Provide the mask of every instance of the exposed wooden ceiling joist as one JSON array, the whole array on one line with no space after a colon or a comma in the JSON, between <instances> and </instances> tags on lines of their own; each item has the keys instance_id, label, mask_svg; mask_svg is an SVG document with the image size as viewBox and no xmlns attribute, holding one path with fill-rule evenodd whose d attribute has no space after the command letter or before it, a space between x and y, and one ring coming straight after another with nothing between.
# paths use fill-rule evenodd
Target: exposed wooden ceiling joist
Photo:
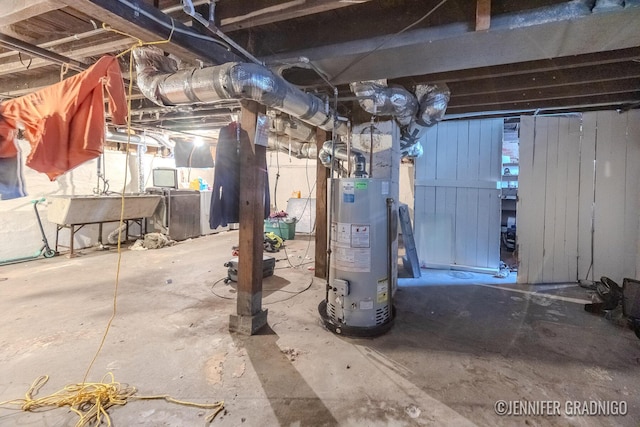
<instances>
[{"instance_id":1,"label":"exposed wooden ceiling joist","mask_svg":"<svg viewBox=\"0 0 640 427\"><path fill-rule=\"evenodd\" d=\"M311 66L299 62L303 55L337 84L340 98L339 113L347 115L361 111L347 85L351 81L382 78L411 90L418 84L442 82L449 84L452 94L446 117L520 111L608 108L637 108L640 101L640 7L627 7L594 13L588 1L564 0L531 0L527 2L508 0L451 0L431 18L400 34L395 33L422 18L439 0L386 0L378 2L367 0L257 0L251 1L217 0L215 18L219 27L244 49L273 65L284 62L285 78L309 88L324 91L328 86ZM215 36L197 24L189 28L191 18L183 12L181 0L30 0L26 3L16 0L0 0L3 12L19 20L0 31L35 46L87 65L103 53L116 54L132 45L132 39L101 29L101 22L145 41L167 39L173 21L175 28L201 32L195 39L182 32L174 33L172 42L158 47L172 54L186 66L216 64L241 59L213 41ZM133 125L149 128L198 130L221 127L238 103L159 108L136 91L133 95ZM0 96L19 96L60 81L60 66L0 46ZM41 6L43 14L19 15L21 8ZM208 0L194 0L194 4L204 16ZM485 23L490 20L489 28L480 32L476 26L478 16ZM128 69L127 59L123 58L121 65ZM58 10L46 11L53 3Z\"/></svg>"},{"instance_id":2,"label":"exposed wooden ceiling joist","mask_svg":"<svg viewBox=\"0 0 640 427\"><path fill-rule=\"evenodd\" d=\"M508 77L530 75L534 73L565 73L572 76L573 71L590 67L595 71L595 67L633 62L640 59L640 46L630 48L563 57L521 62L504 65L498 65L422 75L417 75L405 78L394 79L395 84L410 85L423 81L455 83L453 82L472 82L481 79L498 79L497 82Z\"/></svg>"},{"instance_id":3,"label":"exposed wooden ceiling joist","mask_svg":"<svg viewBox=\"0 0 640 427\"><path fill-rule=\"evenodd\" d=\"M629 61L627 66L620 66L620 64L604 64L596 67L588 66L578 68L562 69L545 72L534 71L530 73L502 77L498 79L490 78L480 78L473 81L449 82L448 85L451 91L451 97L502 93L510 91L524 91L537 89L558 88L568 85L587 85L602 88L601 83L636 78L640 89L640 62Z\"/></svg>"},{"instance_id":4,"label":"exposed wooden ceiling joist","mask_svg":"<svg viewBox=\"0 0 640 427\"><path fill-rule=\"evenodd\" d=\"M466 25L461 24L438 28L416 30L394 37L385 36L274 55L264 58L267 63L293 63L301 57L307 57L337 85L368 79L391 79L417 75L423 75L532 61L542 61L554 58L640 47L640 7L616 11L589 15L514 28L494 26L489 30L480 32L470 31Z\"/></svg>"},{"instance_id":5,"label":"exposed wooden ceiling joist","mask_svg":"<svg viewBox=\"0 0 640 427\"><path fill-rule=\"evenodd\" d=\"M497 90L491 93L487 93L461 96L452 98L450 105L457 108L462 107L483 106L498 103L521 102L525 101L534 102L563 99L570 97L575 98L599 96L603 94L628 94L631 96L635 93L640 93L640 79L636 78L629 78L603 82L599 82L595 84L581 84L583 83L570 84L554 87L531 89L519 89L508 91L503 91Z\"/></svg>"},{"instance_id":6,"label":"exposed wooden ceiling joist","mask_svg":"<svg viewBox=\"0 0 640 427\"><path fill-rule=\"evenodd\" d=\"M124 38L101 44L80 49L76 49L57 53L66 57L81 61L85 58L95 56L99 56L131 47L135 42L131 39ZM0 76L14 73L26 69L24 58L23 60L14 62L1 64L0 69ZM51 61L46 59L34 58L28 61L30 70L46 66L51 65Z\"/></svg>"},{"instance_id":7,"label":"exposed wooden ceiling joist","mask_svg":"<svg viewBox=\"0 0 640 427\"><path fill-rule=\"evenodd\" d=\"M583 97L561 98L550 100L543 100L533 101L527 100L519 102L503 102L483 105L482 110L476 106L469 107L450 105L447 109L447 115L451 115L468 114L482 112L499 112L501 116L510 111L520 112L540 110L563 109L570 111L581 111L587 108L596 107L602 109L610 108L613 106L621 106L638 105L640 102L640 92L631 93L592 95Z\"/></svg>"},{"instance_id":8,"label":"exposed wooden ceiling joist","mask_svg":"<svg viewBox=\"0 0 640 427\"><path fill-rule=\"evenodd\" d=\"M162 50L194 63L198 60L208 63L224 63L240 59L236 55L228 51L212 38L203 35L195 36L193 30L158 10L144 3L125 0L60 0L65 4L83 12L119 31L126 33L145 42L149 42L168 39L171 34L171 42L163 45Z\"/></svg>"},{"instance_id":9,"label":"exposed wooden ceiling joist","mask_svg":"<svg viewBox=\"0 0 640 427\"><path fill-rule=\"evenodd\" d=\"M43 14L53 10L56 10L64 7L64 4L54 0L2 0L2 6L0 9L0 27L10 25L27 19L31 17Z\"/></svg>"},{"instance_id":10,"label":"exposed wooden ceiling joist","mask_svg":"<svg viewBox=\"0 0 640 427\"><path fill-rule=\"evenodd\" d=\"M240 1L233 3L220 10L222 15L220 21L222 30L229 32L249 27L253 27L280 22L319 13L368 2L369 0L293 0L265 7L256 6L256 2L252 2L252 11L244 13L240 11L243 6Z\"/></svg>"}]
</instances>

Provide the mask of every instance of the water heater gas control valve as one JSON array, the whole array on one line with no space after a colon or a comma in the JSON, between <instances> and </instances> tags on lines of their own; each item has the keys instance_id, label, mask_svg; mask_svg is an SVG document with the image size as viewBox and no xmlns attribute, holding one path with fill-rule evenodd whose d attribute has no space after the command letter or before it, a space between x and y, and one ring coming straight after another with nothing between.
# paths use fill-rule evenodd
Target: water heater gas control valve
<instances>
[{"instance_id":1,"label":"water heater gas control valve","mask_svg":"<svg viewBox=\"0 0 640 427\"><path fill-rule=\"evenodd\" d=\"M338 294L340 296L348 296L349 294L349 283L347 280L339 279L334 279L333 282L332 290Z\"/></svg>"}]
</instances>

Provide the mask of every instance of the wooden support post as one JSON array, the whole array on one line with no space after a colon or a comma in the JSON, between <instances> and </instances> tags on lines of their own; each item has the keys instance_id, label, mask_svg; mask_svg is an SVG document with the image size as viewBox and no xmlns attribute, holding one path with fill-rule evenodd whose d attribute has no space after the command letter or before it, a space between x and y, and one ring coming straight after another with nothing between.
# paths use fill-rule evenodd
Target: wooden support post
<instances>
[{"instance_id":1,"label":"wooden support post","mask_svg":"<svg viewBox=\"0 0 640 427\"><path fill-rule=\"evenodd\" d=\"M490 28L491 12L491 0L477 0L476 17L476 31L486 30Z\"/></svg>"},{"instance_id":2,"label":"wooden support post","mask_svg":"<svg viewBox=\"0 0 640 427\"><path fill-rule=\"evenodd\" d=\"M316 221L315 244L315 277L324 278L328 278L327 251L328 246L327 237L327 180L331 171L317 159L316 178ZM316 130L316 142L319 153L325 141L329 139L328 131L318 128Z\"/></svg>"},{"instance_id":3,"label":"wooden support post","mask_svg":"<svg viewBox=\"0 0 640 427\"><path fill-rule=\"evenodd\" d=\"M230 316L229 331L251 335L267 324L267 310L262 310L261 304L262 300L264 211L264 193L266 173L262 168L257 153L263 148L255 146L256 122L258 113L266 111L264 107L254 101L242 101L241 128L248 133L249 138L240 138L240 172L239 249L237 295L237 313Z\"/></svg>"}]
</instances>

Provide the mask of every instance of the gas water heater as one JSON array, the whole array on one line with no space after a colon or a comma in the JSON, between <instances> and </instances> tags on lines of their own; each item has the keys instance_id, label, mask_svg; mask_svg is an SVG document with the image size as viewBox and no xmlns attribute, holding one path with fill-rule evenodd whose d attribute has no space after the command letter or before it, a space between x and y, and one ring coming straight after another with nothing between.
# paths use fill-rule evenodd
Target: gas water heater
<instances>
[{"instance_id":1,"label":"gas water heater","mask_svg":"<svg viewBox=\"0 0 640 427\"><path fill-rule=\"evenodd\" d=\"M394 278L392 272L392 246L397 234L397 215L395 215L394 202L390 195L390 181L381 179L353 178L334 179L331 185L333 191L330 198L330 240L329 275L327 285L326 299L320 304L319 311L327 327L335 333L356 336L374 336L385 332L391 327L394 316L393 300Z\"/></svg>"}]
</instances>

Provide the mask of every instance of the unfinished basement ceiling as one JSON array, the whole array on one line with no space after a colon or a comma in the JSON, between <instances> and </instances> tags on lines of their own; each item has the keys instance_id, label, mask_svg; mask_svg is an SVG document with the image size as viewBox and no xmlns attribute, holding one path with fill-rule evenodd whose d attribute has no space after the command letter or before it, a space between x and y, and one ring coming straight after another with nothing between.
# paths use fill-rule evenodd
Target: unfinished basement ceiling
<instances>
[{"instance_id":1,"label":"unfinished basement ceiling","mask_svg":"<svg viewBox=\"0 0 640 427\"><path fill-rule=\"evenodd\" d=\"M452 92L446 118L526 114L540 110L548 112L638 108L640 97L640 0L554 0L515 1L511 0L430 0L259 0L253 1L217 0L214 15L216 26L230 39L287 80L332 101L334 92L317 71L338 88L339 112L347 116L364 116L348 88L349 82L382 78L412 91L417 84L446 83ZM159 46L183 67L215 65L231 61L249 61L239 49L223 47L227 43L187 15L180 0L4 0L0 16L0 99L19 96L56 82L87 67L104 54L120 54L135 43L135 37L145 41L166 39L174 26L171 42ZM240 105L234 101L184 107L159 107L144 98L133 83L132 124L140 128L159 128L179 132L218 128L228 123ZM201 0L193 2L198 12L209 18L209 3ZM128 79L128 54L120 60ZM133 37L104 30L103 24Z\"/></svg>"}]
</instances>

